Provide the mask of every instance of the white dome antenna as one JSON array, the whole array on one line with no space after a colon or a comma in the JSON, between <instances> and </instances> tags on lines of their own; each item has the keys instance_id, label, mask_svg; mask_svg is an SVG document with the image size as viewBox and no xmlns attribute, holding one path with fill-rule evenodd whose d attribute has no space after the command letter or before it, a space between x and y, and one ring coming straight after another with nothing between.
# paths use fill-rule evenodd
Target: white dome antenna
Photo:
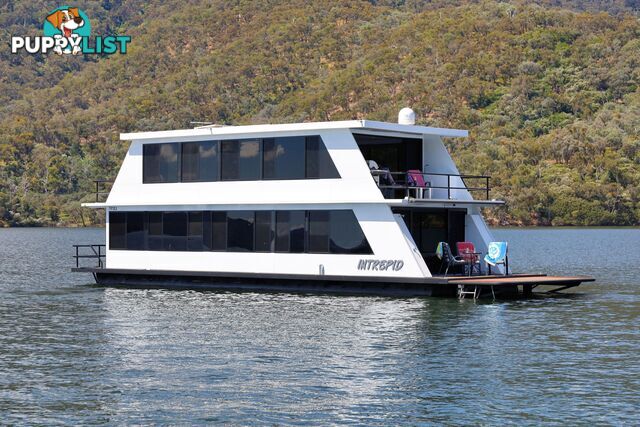
<instances>
[{"instance_id":1,"label":"white dome antenna","mask_svg":"<svg viewBox=\"0 0 640 427\"><path fill-rule=\"evenodd\" d=\"M410 108L406 107L401 109L398 115L398 124L409 125L415 125L415 112Z\"/></svg>"}]
</instances>

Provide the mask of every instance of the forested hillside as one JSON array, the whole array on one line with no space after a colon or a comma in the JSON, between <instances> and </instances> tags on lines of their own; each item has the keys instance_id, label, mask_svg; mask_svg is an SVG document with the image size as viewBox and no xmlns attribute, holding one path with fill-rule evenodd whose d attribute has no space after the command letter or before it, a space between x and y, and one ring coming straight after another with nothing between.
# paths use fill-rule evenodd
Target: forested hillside
<instances>
[{"instance_id":1,"label":"forested hillside","mask_svg":"<svg viewBox=\"0 0 640 427\"><path fill-rule=\"evenodd\" d=\"M51 3L41 0L0 4L0 154L0 225L90 224L101 220L93 211L80 209L78 200L90 200L91 179L114 178L128 145L117 140L120 132L185 128L192 120L234 124L265 123L362 118L395 121L398 109L408 105L416 110L420 124L470 129L470 139L449 141L449 146L462 172L493 175L493 197L507 199L507 208L486 212L494 223L549 225L636 225L640 223L640 30L637 1L553 1L521 2L422 0L331 0L176 1L108 0L83 2L96 34L126 34L133 37L128 54L108 57L11 54L7 42L11 35L38 35Z\"/></svg>"}]
</instances>

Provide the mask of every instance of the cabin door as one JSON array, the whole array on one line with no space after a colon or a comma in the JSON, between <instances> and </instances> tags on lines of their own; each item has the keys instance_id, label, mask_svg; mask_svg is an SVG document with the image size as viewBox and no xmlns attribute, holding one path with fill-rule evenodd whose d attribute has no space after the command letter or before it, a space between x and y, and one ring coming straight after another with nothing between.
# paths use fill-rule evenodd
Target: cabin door
<instances>
[{"instance_id":1,"label":"cabin door","mask_svg":"<svg viewBox=\"0 0 640 427\"><path fill-rule=\"evenodd\" d=\"M465 241L465 222L466 210L444 209L425 209L417 208L415 209L393 209L394 213L400 214L403 218L417 246L432 274L437 274L440 269L440 261L436 256L436 249L439 242L447 242L450 246L452 251L456 256L456 242Z\"/></svg>"}]
</instances>

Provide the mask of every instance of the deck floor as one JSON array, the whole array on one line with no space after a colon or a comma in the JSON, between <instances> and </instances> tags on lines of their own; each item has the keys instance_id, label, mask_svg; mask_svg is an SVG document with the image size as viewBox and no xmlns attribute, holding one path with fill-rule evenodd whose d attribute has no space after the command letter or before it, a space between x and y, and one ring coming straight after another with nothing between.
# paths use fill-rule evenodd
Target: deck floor
<instances>
[{"instance_id":1,"label":"deck floor","mask_svg":"<svg viewBox=\"0 0 640 427\"><path fill-rule=\"evenodd\" d=\"M560 276L536 275L529 275L523 274L521 275L495 276L448 277L448 283L454 285L485 286L540 285L551 285L556 286L573 285L577 285L584 282L591 282L596 279L586 276Z\"/></svg>"}]
</instances>

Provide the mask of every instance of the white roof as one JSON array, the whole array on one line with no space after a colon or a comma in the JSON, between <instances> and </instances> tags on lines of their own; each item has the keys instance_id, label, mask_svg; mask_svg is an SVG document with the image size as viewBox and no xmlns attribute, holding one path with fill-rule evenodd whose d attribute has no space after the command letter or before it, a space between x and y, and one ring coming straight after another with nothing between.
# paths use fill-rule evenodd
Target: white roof
<instances>
[{"instance_id":1,"label":"white roof","mask_svg":"<svg viewBox=\"0 0 640 427\"><path fill-rule=\"evenodd\" d=\"M443 137L467 137L469 131L465 130L430 127L364 120L315 122L284 124L272 124L237 126L206 126L193 129L130 133L120 133L120 140L133 140L203 136L221 136L237 134L248 134L253 133L260 134L274 132L301 131L307 131L341 129L358 129L374 131L383 131L419 135L435 135Z\"/></svg>"}]
</instances>

